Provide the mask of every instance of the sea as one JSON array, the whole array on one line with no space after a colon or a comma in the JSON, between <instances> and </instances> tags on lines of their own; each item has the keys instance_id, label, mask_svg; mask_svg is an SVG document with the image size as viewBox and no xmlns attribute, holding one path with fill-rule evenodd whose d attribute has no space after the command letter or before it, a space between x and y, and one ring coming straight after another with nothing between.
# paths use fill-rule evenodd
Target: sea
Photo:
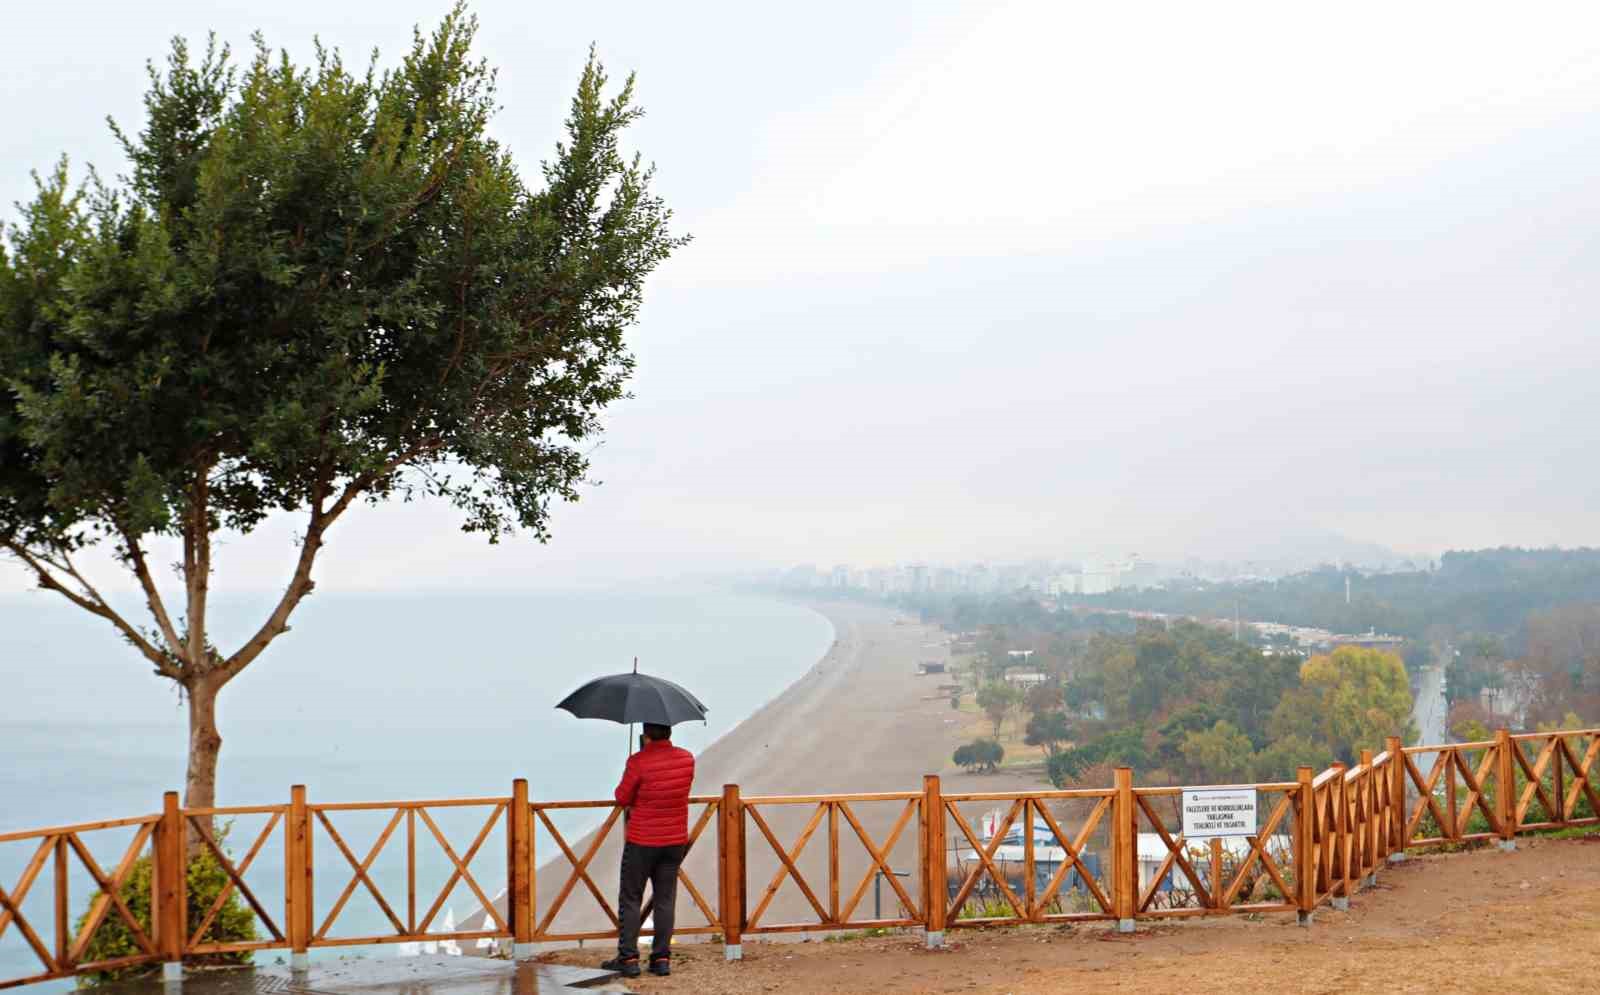
<instances>
[{"instance_id":1,"label":"sea","mask_svg":"<svg viewBox=\"0 0 1600 995\"><path fill-rule=\"evenodd\" d=\"M298 609L288 632L222 692L217 713L223 739L217 789L219 806L286 804L292 785L304 784L311 804L507 796L519 776L537 801L608 798L632 742L625 726L575 718L553 706L590 677L633 669L671 679L695 692L710 709L707 721L677 726L675 741L695 751L707 746L799 678L828 651L835 634L824 616L795 603L705 587L547 593L316 593ZM161 678L104 623L41 593L0 594L0 833L158 812L164 790L183 790L187 716L175 686ZM326 936L355 938L395 932L390 913L408 927L423 920L456 867L438 837L462 860L485 826L489 828L468 868L487 897L496 897L505 879L504 821L488 806L431 809L432 827L422 818L400 819L366 873L389 906L387 912L353 872L394 818L394 811L330 810L314 834L316 925L320 928L352 885ZM237 862L263 841L244 879L280 931L284 873L281 823L266 835L269 813L228 820L224 845ZM265 617L267 597L214 599L210 614L218 646L232 646ZM54 944L50 864L23 902L23 911L47 948ZM0 936L0 980L27 975L39 964L15 923ZM97 863L109 874L132 839L132 829L108 829L84 837ZM480 908L469 882L458 879L435 913L433 933ZM38 841L0 843L0 887L9 895L38 846ZM94 883L75 855L69 861L69 909L73 920L86 908ZM600 811L553 812L555 827L571 842L599 821ZM536 843L540 863L562 856L557 842L542 825ZM395 947L333 948L321 955L394 956ZM415 909L408 900L407 873L417 878Z\"/></svg>"}]
</instances>

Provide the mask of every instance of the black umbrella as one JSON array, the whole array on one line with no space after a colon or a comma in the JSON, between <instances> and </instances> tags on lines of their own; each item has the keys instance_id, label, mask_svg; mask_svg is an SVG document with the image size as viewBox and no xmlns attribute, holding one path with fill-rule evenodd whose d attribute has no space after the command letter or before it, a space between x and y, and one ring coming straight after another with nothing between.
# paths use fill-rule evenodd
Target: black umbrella
<instances>
[{"instance_id":1,"label":"black umbrella","mask_svg":"<svg viewBox=\"0 0 1600 995\"><path fill-rule=\"evenodd\" d=\"M570 694L556 706L582 718L604 719L623 724L649 723L669 726L684 721L703 720L708 710L693 694L673 682L638 673L636 660L634 672L604 676L588 682Z\"/></svg>"}]
</instances>

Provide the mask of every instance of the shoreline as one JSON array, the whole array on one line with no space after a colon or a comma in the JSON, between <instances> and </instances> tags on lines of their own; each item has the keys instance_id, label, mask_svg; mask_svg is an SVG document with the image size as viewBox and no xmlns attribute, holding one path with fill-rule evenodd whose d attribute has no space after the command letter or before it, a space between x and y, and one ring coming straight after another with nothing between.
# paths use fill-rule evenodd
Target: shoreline
<instances>
[{"instance_id":1,"label":"shoreline","mask_svg":"<svg viewBox=\"0 0 1600 995\"><path fill-rule=\"evenodd\" d=\"M823 616L834 629L834 640L821 658L784 689L696 755L695 796L720 795L724 784L737 784L743 796L920 791L924 774L941 774L951 790L999 790L1032 785L1008 774L970 775L946 770L961 729L934 677L917 677L915 664L924 659L949 660L943 632L883 604L860 602L790 599ZM752 821L747 834L747 911L752 917L783 866L769 841ZM540 920L571 878L571 864L542 826L537 837L536 893ZM580 877L572 886L549 931L560 933L592 932L612 925ZM759 916L761 925L815 921L817 912L792 878L784 878ZM847 902L873 866L853 828L841 819L838 826L842 902ZM819 811L814 804L763 805L761 812L778 843L790 851ZM717 888L715 826L709 824L683 866L709 904L715 904ZM588 865L589 877L613 908L623 832L615 825ZM882 848L905 810L905 801L853 804L853 814L876 845ZM795 863L815 893L828 883L826 827L813 833ZM884 857L897 869L917 866L917 844L914 816ZM679 889L678 923L681 930L709 925L687 889ZM591 832L565 842L580 859L594 842ZM873 889L868 886L853 917L872 917ZM480 911L469 916L462 928L471 929L485 917ZM886 884L880 891L892 907L895 895ZM704 807L693 806L691 830Z\"/></svg>"}]
</instances>

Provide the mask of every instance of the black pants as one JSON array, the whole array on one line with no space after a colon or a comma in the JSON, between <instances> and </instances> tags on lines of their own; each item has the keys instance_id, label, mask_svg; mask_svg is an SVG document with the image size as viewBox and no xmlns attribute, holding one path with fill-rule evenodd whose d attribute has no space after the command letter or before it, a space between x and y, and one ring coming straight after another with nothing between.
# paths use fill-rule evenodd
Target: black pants
<instances>
[{"instance_id":1,"label":"black pants","mask_svg":"<svg viewBox=\"0 0 1600 995\"><path fill-rule=\"evenodd\" d=\"M652 911L654 931L652 958L669 957L671 936L674 926L678 869L686 854L686 845L651 847L628 842L624 847L621 862L619 905L620 927L618 948L621 958L638 957L638 941L641 924L641 902L645 884L650 882L652 890Z\"/></svg>"}]
</instances>

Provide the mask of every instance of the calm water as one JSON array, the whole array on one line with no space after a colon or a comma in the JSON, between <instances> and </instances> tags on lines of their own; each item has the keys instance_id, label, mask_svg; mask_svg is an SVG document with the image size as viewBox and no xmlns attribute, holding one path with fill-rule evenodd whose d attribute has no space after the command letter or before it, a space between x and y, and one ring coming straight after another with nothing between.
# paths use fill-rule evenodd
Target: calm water
<instances>
[{"instance_id":1,"label":"calm water","mask_svg":"<svg viewBox=\"0 0 1600 995\"><path fill-rule=\"evenodd\" d=\"M825 618L798 606L738 594L695 592L490 595L317 595L301 606L291 631L223 692L218 712L223 735L219 805L271 804L286 801L291 784L304 783L313 802L507 795L513 777L527 777L534 798L600 798L609 794L628 746L622 726L577 720L552 705L590 676L639 667L691 687L712 710L708 724L680 726L676 739L693 750L705 746L797 678L825 652L834 635ZM7 595L0 605L0 832L154 812L164 791L182 788L186 717L173 689L96 620L37 595ZM318 926L351 876L349 865L320 826L316 840ZM373 876L401 919L406 919L404 823L373 866ZM451 867L420 818L416 824L420 920ZM283 865L275 834L246 877L270 913L281 910ZM359 888L328 935L360 936L392 930L377 903ZM237 600L215 605L213 627L226 647L262 618L267 603ZM387 823L386 814L332 813L335 828L360 859ZM469 846L491 810L454 808L433 814L458 855ZM471 868L492 898L503 877L504 839L496 825ZM0 938L0 979L26 973L35 963L16 927ZM48 868L24 906L48 946L52 942ZM10 891L34 847L0 843L0 886ZM105 831L90 841L102 866L114 865L130 838L126 831ZM237 855L249 849L266 817L239 817L228 841ZM476 908L471 891L458 884L445 905L459 917ZM72 911L81 912L90 887L87 875L74 871ZM560 821L564 833L588 824L581 812ZM541 861L559 852L546 834L538 840Z\"/></svg>"}]
</instances>

